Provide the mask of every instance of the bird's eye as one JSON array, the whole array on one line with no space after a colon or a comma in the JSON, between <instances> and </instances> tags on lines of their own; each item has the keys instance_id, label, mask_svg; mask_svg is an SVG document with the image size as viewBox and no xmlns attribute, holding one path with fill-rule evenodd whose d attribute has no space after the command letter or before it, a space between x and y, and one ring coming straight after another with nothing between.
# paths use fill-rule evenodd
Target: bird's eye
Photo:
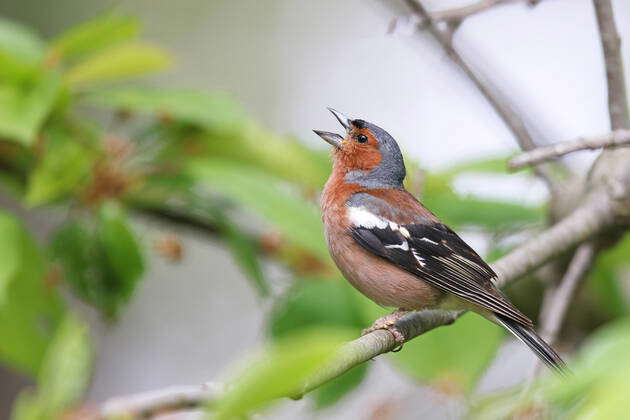
<instances>
[{"instance_id":1,"label":"bird's eye","mask_svg":"<svg viewBox=\"0 0 630 420\"><path fill-rule=\"evenodd\" d=\"M368 137L367 136L363 134L359 134L356 138L359 143L366 143L368 141Z\"/></svg>"}]
</instances>

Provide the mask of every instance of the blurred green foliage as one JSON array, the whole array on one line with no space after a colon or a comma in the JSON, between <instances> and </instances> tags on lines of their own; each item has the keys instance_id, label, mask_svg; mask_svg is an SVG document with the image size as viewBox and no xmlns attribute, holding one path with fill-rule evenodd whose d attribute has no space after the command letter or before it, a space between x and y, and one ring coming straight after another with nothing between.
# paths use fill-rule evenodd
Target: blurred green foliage
<instances>
[{"instance_id":1,"label":"blurred green foliage","mask_svg":"<svg viewBox=\"0 0 630 420\"><path fill-rule=\"evenodd\" d=\"M456 328L442 328L431 331L405 345L404 351L399 352L392 355L393 361L401 368L400 370L423 382L428 382L449 393L464 394L473 390L476 382L481 376L492 359L505 334L502 328L491 323L476 314L468 314L456 322ZM463 346L467 351L462 351Z\"/></svg>"},{"instance_id":2,"label":"blurred green foliage","mask_svg":"<svg viewBox=\"0 0 630 420\"><path fill-rule=\"evenodd\" d=\"M3 260L0 270L0 337L0 357L3 362L22 372L35 375L39 370L49 342L54 335L63 316L63 309L56 289L46 282L44 257L39 249L21 223L12 216L0 211L0 250Z\"/></svg>"},{"instance_id":3,"label":"blurred green foliage","mask_svg":"<svg viewBox=\"0 0 630 420\"><path fill-rule=\"evenodd\" d=\"M313 328L289 334L271 343L242 363L226 380L231 386L211 407L212 418L216 420L226 420L245 415L284 396L296 396L300 394L302 383L331 361L336 349L353 336L346 329L319 329Z\"/></svg>"},{"instance_id":4,"label":"blurred green foliage","mask_svg":"<svg viewBox=\"0 0 630 420\"><path fill-rule=\"evenodd\" d=\"M252 368L235 377L234 386L214 407L218 419L246 413L299 386L300 382L324 363L341 340L338 330L350 331L351 338L385 312L342 281L328 256L316 199L331 169L327 152L311 149L295 138L274 133L247 116L232 97L195 90L147 86L127 80L166 69L173 62L168 52L141 39L141 25L133 18L109 14L84 23L46 41L29 29L0 18L0 192L26 208L43 208L62 219L51 235L39 239L39 246L15 214L0 212L0 311L0 361L37 379L37 390L24 392L15 406L14 420L53 418L79 401L88 382L91 356L87 327L68 311L58 292L67 289L102 313L105 318L114 322L133 296L147 265L146 239L136 232L132 216L146 215L185 224L221 237L261 298L273 298L261 262L263 258L279 261L294 275L293 285L285 296L273 302L268 328L271 341ZM438 172L422 173L416 163L408 161L408 188L422 196L428 206L454 228L479 230L493 236L492 254L504 252L510 242L498 240L543 226L544 208L457 194L452 186L457 177L473 172L504 176L504 157L462 163ZM500 344L504 333L491 324L470 314L448 328L440 328L406 345L404 351L392 357L395 364L416 380L467 393L472 390ZM588 303L606 319L626 313L627 304L619 278L628 274L629 240L600 258L589 285L598 301ZM315 392L316 407L330 406L360 384L370 366L363 364ZM600 393L591 403L613 404ZM619 376L611 377L602 387L618 385ZM575 394L595 386L595 378ZM257 230L249 220L259 221Z\"/></svg>"},{"instance_id":5,"label":"blurred green foliage","mask_svg":"<svg viewBox=\"0 0 630 420\"><path fill-rule=\"evenodd\" d=\"M60 418L71 408L76 404L80 402L90 378L92 359L91 348L89 342L89 333L85 325L73 315L67 315L60 324L56 333L49 344L41 367L37 376L37 391L26 390L20 394L13 409L12 420L46 420Z\"/></svg>"},{"instance_id":6,"label":"blurred green foliage","mask_svg":"<svg viewBox=\"0 0 630 420\"><path fill-rule=\"evenodd\" d=\"M572 364L572 374L567 380L556 376L546 376L527 388L518 387L505 393L482 399L473 409L471 419L490 420L521 416L527 418L592 419L597 420L626 418L630 404L626 397L627 387L630 375L630 319L623 317L601 328L591 335Z\"/></svg>"},{"instance_id":7,"label":"blurred green foliage","mask_svg":"<svg viewBox=\"0 0 630 420\"><path fill-rule=\"evenodd\" d=\"M123 305L129 300L145 268L139 245L124 213L118 204L111 202L103 204L94 220L71 220L59 227L52 237L50 246L53 259L62 265L65 278L67 282L81 298L102 310L104 314L111 318L115 317Z\"/></svg>"},{"instance_id":8,"label":"blurred green foliage","mask_svg":"<svg viewBox=\"0 0 630 420\"><path fill-rule=\"evenodd\" d=\"M336 281L324 278L306 278L304 282L295 286L293 290L277 303L271 315L269 326L272 337L277 338L284 337L306 329L316 328L325 328L332 329L343 328L353 333L355 337L371 322L370 318L366 317L360 300L365 299L354 291L348 283ZM354 368L347 373L314 391L315 405L320 408L328 406L336 402L360 383L363 379L367 371L367 365L363 364Z\"/></svg>"}]
</instances>

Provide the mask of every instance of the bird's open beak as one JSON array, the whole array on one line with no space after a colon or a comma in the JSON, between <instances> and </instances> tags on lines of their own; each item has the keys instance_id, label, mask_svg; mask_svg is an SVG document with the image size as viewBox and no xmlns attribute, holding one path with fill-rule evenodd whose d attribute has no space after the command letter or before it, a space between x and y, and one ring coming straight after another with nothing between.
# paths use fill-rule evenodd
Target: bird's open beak
<instances>
[{"instance_id":1,"label":"bird's open beak","mask_svg":"<svg viewBox=\"0 0 630 420\"><path fill-rule=\"evenodd\" d=\"M350 124L351 120L346 116L340 112L335 110L331 108L327 108L336 118L346 130L347 132L350 128Z\"/></svg>"},{"instance_id":2,"label":"bird's open beak","mask_svg":"<svg viewBox=\"0 0 630 420\"><path fill-rule=\"evenodd\" d=\"M340 148L344 139L341 135L334 133L316 130L313 130L315 133L328 143L337 148Z\"/></svg>"},{"instance_id":3,"label":"bird's open beak","mask_svg":"<svg viewBox=\"0 0 630 420\"><path fill-rule=\"evenodd\" d=\"M337 148L341 147L344 141L344 139L341 135L334 133L316 130L313 130L314 132L328 143ZM351 121L348 117L341 113L331 108L327 108L336 118L347 131L351 130L350 129L350 125Z\"/></svg>"}]
</instances>

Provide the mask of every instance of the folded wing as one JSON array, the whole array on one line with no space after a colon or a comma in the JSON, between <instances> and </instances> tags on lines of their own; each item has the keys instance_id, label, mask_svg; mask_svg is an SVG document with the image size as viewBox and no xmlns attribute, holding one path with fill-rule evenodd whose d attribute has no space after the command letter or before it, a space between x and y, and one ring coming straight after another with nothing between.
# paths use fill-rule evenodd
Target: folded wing
<instances>
[{"instance_id":1,"label":"folded wing","mask_svg":"<svg viewBox=\"0 0 630 420\"><path fill-rule=\"evenodd\" d=\"M454 232L445 225L434 221L419 223L407 223L399 224L382 216L372 208L362 207L349 208L350 216L350 233L356 242L368 251L381 257L440 289L527 326L533 326L532 322L506 299L492 281L497 275L488 264Z\"/></svg>"}]
</instances>

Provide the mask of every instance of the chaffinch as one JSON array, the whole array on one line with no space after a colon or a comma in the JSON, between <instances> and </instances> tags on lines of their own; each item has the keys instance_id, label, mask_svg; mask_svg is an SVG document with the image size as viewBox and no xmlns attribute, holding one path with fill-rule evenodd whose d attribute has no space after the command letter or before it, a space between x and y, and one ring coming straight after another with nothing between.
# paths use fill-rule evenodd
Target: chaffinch
<instances>
[{"instance_id":1,"label":"chaffinch","mask_svg":"<svg viewBox=\"0 0 630 420\"><path fill-rule=\"evenodd\" d=\"M401 152L395 140L382 128L360 119L350 119L339 112L328 108L347 131L345 137L334 133L314 130L316 134L333 146L333 168L321 198L322 217L330 253L338 268L355 288L380 305L400 309L378 320L364 333L380 329L388 329L400 344L404 343L404 338L394 324L409 311L433 308L471 310L504 327L528 346L549 367L559 372L565 370L565 364L557 354L534 330L532 321L517 309L493 283L497 275L488 264L454 232L427 209L403 187L406 171Z\"/></svg>"}]
</instances>

